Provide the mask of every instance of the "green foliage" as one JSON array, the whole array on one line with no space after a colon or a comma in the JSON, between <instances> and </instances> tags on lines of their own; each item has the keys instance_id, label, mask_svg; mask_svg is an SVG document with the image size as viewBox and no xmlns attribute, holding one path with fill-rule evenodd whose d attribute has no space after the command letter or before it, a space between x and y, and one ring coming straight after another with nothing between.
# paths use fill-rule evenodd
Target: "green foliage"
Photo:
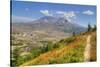
<instances>
[{"instance_id":1,"label":"green foliage","mask_svg":"<svg viewBox=\"0 0 100 67\"><path fill-rule=\"evenodd\" d=\"M57 63L57 60L53 58L49 60L49 64L53 64Z\"/></svg>"},{"instance_id":2,"label":"green foliage","mask_svg":"<svg viewBox=\"0 0 100 67\"><path fill-rule=\"evenodd\" d=\"M60 45L57 43L55 43L53 47L54 48L59 48Z\"/></svg>"},{"instance_id":3,"label":"green foliage","mask_svg":"<svg viewBox=\"0 0 100 67\"><path fill-rule=\"evenodd\" d=\"M12 53L12 58L14 59L11 59L13 63L12 62L12 66L18 66L18 62L19 52L19 48L16 48Z\"/></svg>"},{"instance_id":4,"label":"green foliage","mask_svg":"<svg viewBox=\"0 0 100 67\"><path fill-rule=\"evenodd\" d=\"M43 53L51 50L54 48L54 44L52 42L46 41L42 41L40 42L44 45L41 47L41 50Z\"/></svg>"},{"instance_id":5,"label":"green foliage","mask_svg":"<svg viewBox=\"0 0 100 67\"><path fill-rule=\"evenodd\" d=\"M34 58L40 55L42 52L40 48L33 48L31 51L33 59Z\"/></svg>"},{"instance_id":6,"label":"green foliage","mask_svg":"<svg viewBox=\"0 0 100 67\"><path fill-rule=\"evenodd\" d=\"M68 52L64 54L64 55L60 57L54 58L49 59L49 64L53 64L62 63L69 63L82 62L84 61L84 54L83 56L84 52L84 47L85 49L84 41L80 41L80 43L76 45L78 46L68 50Z\"/></svg>"},{"instance_id":7,"label":"green foliage","mask_svg":"<svg viewBox=\"0 0 100 67\"><path fill-rule=\"evenodd\" d=\"M19 65L25 62L25 58L23 57L18 57L17 64L18 65Z\"/></svg>"},{"instance_id":8,"label":"green foliage","mask_svg":"<svg viewBox=\"0 0 100 67\"><path fill-rule=\"evenodd\" d=\"M61 63L67 63L65 62L69 63L82 62L84 58L83 55L84 57L83 53L84 51L83 46L79 46L79 47L69 50L69 53L65 55L61 58L60 59L59 61L61 61Z\"/></svg>"},{"instance_id":9,"label":"green foliage","mask_svg":"<svg viewBox=\"0 0 100 67\"><path fill-rule=\"evenodd\" d=\"M32 55L31 55L27 54L29 55L19 56L17 60L17 65L20 65L29 60L32 59Z\"/></svg>"},{"instance_id":10,"label":"green foliage","mask_svg":"<svg viewBox=\"0 0 100 67\"><path fill-rule=\"evenodd\" d=\"M12 55L12 59L11 60L12 62L11 66L15 66L13 67L18 66L27 61L31 59L32 59L32 55L30 54L22 56L20 56L20 52L21 54L20 49L21 48L17 48L13 50Z\"/></svg>"},{"instance_id":11,"label":"green foliage","mask_svg":"<svg viewBox=\"0 0 100 67\"><path fill-rule=\"evenodd\" d=\"M32 53L27 55L22 56L18 55L21 53L19 53L20 51L19 50L21 49L15 49L13 54L14 58L13 62L13 66L18 66L31 59L35 58L41 54L51 50L54 49L54 44L52 42L46 41L42 41L40 42L44 45L43 46L31 49L30 53Z\"/></svg>"}]
</instances>

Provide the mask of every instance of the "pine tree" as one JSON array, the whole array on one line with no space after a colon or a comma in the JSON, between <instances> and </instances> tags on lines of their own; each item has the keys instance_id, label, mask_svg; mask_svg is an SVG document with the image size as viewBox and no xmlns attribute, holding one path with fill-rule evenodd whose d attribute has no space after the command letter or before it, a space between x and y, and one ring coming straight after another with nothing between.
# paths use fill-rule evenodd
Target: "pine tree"
<instances>
[{"instance_id":1,"label":"pine tree","mask_svg":"<svg viewBox=\"0 0 100 67\"><path fill-rule=\"evenodd\" d=\"M73 32L73 36L75 36L75 32Z\"/></svg>"},{"instance_id":2,"label":"pine tree","mask_svg":"<svg viewBox=\"0 0 100 67\"><path fill-rule=\"evenodd\" d=\"M88 31L91 31L91 27L92 28L90 24L88 24Z\"/></svg>"}]
</instances>

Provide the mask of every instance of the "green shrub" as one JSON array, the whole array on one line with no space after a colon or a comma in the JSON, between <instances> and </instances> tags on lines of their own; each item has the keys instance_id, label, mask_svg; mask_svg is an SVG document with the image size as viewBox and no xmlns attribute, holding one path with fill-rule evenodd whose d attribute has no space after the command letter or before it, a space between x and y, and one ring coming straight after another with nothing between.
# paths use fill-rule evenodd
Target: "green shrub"
<instances>
[{"instance_id":1,"label":"green shrub","mask_svg":"<svg viewBox=\"0 0 100 67\"><path fill-rule=\"evenodd\" d=\"M49 60L49 64L53 64L57 63L57 60L53 58Z\"/></svg>"},{"instance_id":2,"label":"green shrub","mask_svg":"<svg viewBox=\"0 0 100 67\"><path fill-rule=\"evenodd\" d=\"M12 52L12 56L10 56L14 59L11 59L12 63L11 66L18 66L18 62L19 54L19 49L21 48L17 48L13 50L15 51Z\"/></svg>"},{"instance_id":3,"label":"green shrub","mask_svg":"<svg viewBox=\"0 0 100 67\"><path fill-rule=\"evenodd\" d=\"M54 44L52 42L46 41L42 41L40 42L44 45L41 47L41 50L43 53L51 50L54 48Z\"/></svg>"},{"instance_id":4,"label":"green shrub","mask_svg":"<svg viewBox=\"0 0 100 67\"><path fill-rule=\"evenodd\" d=\"M33 58L37 57L38 56L42 53L40 48L35 48L31 50L31 51Z\"/></svg>"}]
</instances>

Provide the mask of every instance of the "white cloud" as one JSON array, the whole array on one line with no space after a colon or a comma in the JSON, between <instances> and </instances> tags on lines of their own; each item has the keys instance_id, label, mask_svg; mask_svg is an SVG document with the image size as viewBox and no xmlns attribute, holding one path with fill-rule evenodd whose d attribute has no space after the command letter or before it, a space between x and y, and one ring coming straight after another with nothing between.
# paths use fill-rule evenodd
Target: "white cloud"
<instances>
[{"instance_id":1,"label":"white cloud","mask_svg":"<svg viewBox=\"0 0 100 67\"><path fill-rule=\"evenodd\" d=\"M95 13L93 11L89 10L85 11L84 10L83 14L88 15L93 15Z\"/></svg>"},{"instance_id":2,"label":"white cloud","mask_svg":"<svg viewBox=\"0 0 100 67\"><path fill-rule=\"evenodd\" d=\"M40 12L46 16L54 16L51 14L50 13L48 10L40 10Z\"/></svg>"},{"instance_id":3,"label":"white cloud","mask_svg":"<svg viewBox=\"0 0 100 67\"><path fill-rule=\"evenodd\" d=\"M12 16L12 22L29 22L34 20L35 19L27 17L19 16Z\"/></svg>"},{"instance_id":4,"label":"white cloud","mask_svg":"<svg viewBox=\"0 0 100 67\"><path fill-rule=\"evenodd\" d=\"M72 22L73 19L76 19L76 13L73 11L63 12L65 11L57 11L56 13L60 15L65 18L71 22Z\"/></svg>"},{"instance_id":5,"label":"white cloud","mask_svg":"<svg viewBox=\"0 0 100 67\"><path fill-rule=\"evenodd\" d=\"M58 14L60 14L66 17L70 17L71 18L76 16L76 13L73 11L66 12L60 11L55 12Z\"/></svg>"}]
</instances>

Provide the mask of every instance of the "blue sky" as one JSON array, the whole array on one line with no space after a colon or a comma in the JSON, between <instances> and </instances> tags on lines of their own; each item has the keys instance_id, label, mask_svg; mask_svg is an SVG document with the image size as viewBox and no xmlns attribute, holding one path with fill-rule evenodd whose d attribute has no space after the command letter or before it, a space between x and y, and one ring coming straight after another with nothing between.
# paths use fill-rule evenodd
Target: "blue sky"
<instances>
[{"instance_id":1,"label":"blue sky","mask_svg":"<svg viewBox=\"0 0 100 67\"><path fill-rule=\"evenodd\" d=\"M49 3L32 2L25 1L12 1L12 15L11 13L12 17L12 20L15 21L32 21L41 17L46 16L62 17L66 18L67 19L71 22L74 22L84 26L87 26L88 22L89 23L92 25L96 24L96 6L83 5L79 5L65 4Z\"/></svg>"}]
</instances>

